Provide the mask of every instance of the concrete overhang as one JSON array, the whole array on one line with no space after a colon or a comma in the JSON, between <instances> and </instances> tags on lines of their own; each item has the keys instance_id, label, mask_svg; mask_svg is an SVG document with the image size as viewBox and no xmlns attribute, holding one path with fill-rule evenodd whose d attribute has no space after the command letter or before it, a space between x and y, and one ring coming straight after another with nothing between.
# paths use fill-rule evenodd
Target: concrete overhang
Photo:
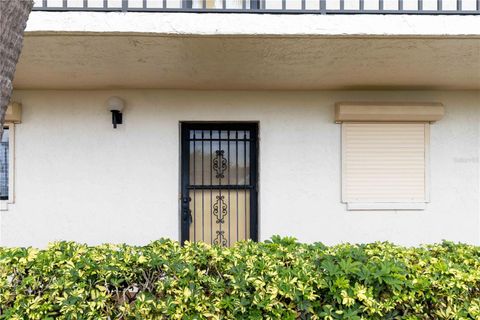
<instances>
[{"instance_id":1,"label":"concrete overhang","mask_svg":"<svg viewBox=\"0 0 480 320\"><path fill-rule=\"evenodd\" d=\"M101 89L122 88L253 89L319 90L326 89L480 89L480 16L406 16L352 15L348 16L292 15L154 13L33 12L27 27L23 52L18 66L14 84L16 89Z\"/></svg>"}]
</instances>

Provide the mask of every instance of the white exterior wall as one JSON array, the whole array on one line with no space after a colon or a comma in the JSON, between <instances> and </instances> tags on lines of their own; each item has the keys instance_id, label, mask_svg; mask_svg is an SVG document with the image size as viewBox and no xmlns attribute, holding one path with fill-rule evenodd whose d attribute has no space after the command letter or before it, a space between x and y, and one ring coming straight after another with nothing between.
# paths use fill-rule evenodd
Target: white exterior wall
<instances>
[{"instance_id":1,"label":"white exterior wall","mask_svg":"<svg viewBox=\"0 0 480 320\"><path fill-rule=\"evenodd\" d=\"M130 33L155 35L238 36L293 36L297 37L306 36L343 36L348 37L365 35L370 37L375 36L403 36L426 37L446 36L467 37L478 37L480 33L478 26L480 17L475 15L374 15L370 14L340 15L300 14L296 15L274 14L255 14L233 13L226 14L212 13L183 13L111 12L50 12L34 11L29 17L25 32L29 35L51 33Z\"/></svg>"},{"instance_id":2,"label":"white exterior wall","mask_svg":"<svg viewBox=\"0 0 480 320\"><path fill-rule=\"evenodd\" d=\"M115 91L15 91L14 100L23 103L23 122L16 126L15 203L0 214L1 221L0 246L43 246L54 240L72 240L94 244L105 242L125 242L133 244L144 244L161 237L179 238L179 162L180 157L179 122L189 120L260 121L260 147L259 232L262 241L275 234L294 236L306 242L322 241L327 244L386 240L408 245L440 241L444 239L480 244L480 174L478 157L480 153L480 96L478 92L468 91L353 92L343 91L308 92L119 90ZM386 211L364 212L347 211L341 202L340 149L340 125L334 123L334 102L347 100L384 101L435 101L445 103L446 117L431 126L431 201L425 211ZM117 95L125 99L124 124L113 130L110 115L103 103L110 95Z\"/></svg>"}]
</instances>

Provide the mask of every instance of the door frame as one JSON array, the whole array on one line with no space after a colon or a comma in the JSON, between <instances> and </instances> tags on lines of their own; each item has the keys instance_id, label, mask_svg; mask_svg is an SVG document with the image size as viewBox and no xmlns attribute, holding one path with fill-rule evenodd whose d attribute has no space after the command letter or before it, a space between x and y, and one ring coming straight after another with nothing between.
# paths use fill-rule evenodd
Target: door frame
<instances>
[{"instance_id":1,"label":"door frame","mask_svg":"<svg viewBox=\"0 0 480 320\"><path fill-rule=\"evenodd\" d=\"M185 121L180 123L181 129L181 145L180 158L181 162L180 173L181 192L180 201L180 237L182 245L185 241L189 241L190 214L190 200L188 187L190 180L190 155L189 131L193 129L202 130L249 130L251 139L250 148L250 177L252 187L250 197L250 239L254 241L258 241L258 183L259 139L258 134L259 122L231 122L225 121L219 122L211 121L193 122Z\"/></svg>"}]
</instances>

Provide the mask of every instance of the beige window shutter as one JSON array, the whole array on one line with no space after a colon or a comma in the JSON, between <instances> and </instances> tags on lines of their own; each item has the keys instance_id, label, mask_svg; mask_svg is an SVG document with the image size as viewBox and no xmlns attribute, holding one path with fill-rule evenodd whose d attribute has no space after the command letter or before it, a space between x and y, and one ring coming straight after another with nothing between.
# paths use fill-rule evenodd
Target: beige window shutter
<instances>
[{"instance_id":1,"label":"beige window shutter","mask_svg":"<svg viewBox=\"0 0 480 320\"><path fill-rule=\"evenodd\" d=\"M343 203L423 203L428 202L427 185L428 181L427 166L428 160L429 124L424 122L409 123L393 122L343 122L342 127L342 193Z\"/></svg>"}]
</instances>

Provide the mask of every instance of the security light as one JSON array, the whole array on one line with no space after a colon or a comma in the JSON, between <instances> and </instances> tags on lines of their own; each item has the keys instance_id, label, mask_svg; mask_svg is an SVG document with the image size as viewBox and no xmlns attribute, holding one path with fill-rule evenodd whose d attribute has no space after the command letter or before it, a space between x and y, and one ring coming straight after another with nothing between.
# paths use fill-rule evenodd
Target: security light
<instances>
[{"instance_id":1,"label":"security light","mask_svg":"<svg viewBox=\"0 0 480 320\"><path fill-rule=\"evenodd\" d=\"M117 129L117 124L121 124L123 123L123 119L122 110L123 110L125 106L125 102L120 98L115 96L111 96L107 101L107 106L108 110L112 113L112 120L113 128Z\"/></svg>"}]
</instances>

